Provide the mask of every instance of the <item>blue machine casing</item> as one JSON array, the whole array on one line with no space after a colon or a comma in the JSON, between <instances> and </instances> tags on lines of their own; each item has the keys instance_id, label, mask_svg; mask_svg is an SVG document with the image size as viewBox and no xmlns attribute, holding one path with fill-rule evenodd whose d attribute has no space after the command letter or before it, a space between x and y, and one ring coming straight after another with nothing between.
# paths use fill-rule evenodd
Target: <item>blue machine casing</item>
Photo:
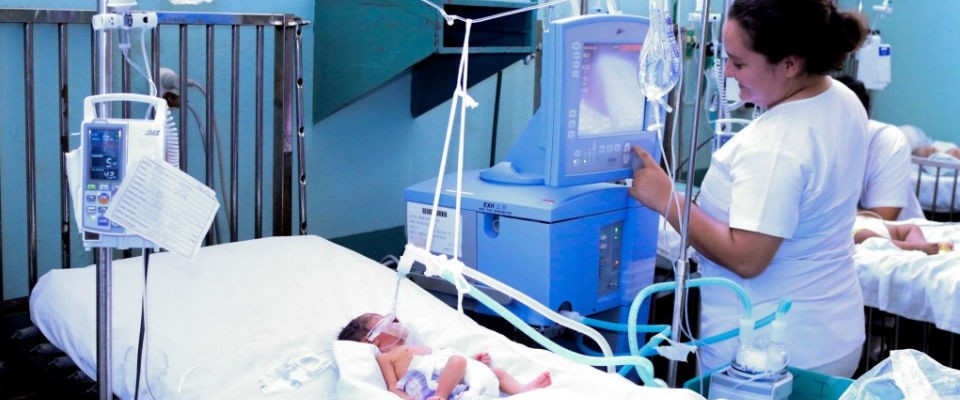
<instances>
[{"instance_id":1,"label":"blue machine casing","mask_svg":"<svg viewBox=\"0 0 960 400\"><path fill-rule=\"evenodd\" d=\"M602 183L563 187L508 185L487 182L478 178L479 171L466 171L463 179L461 260L466 264L524 293L554 310L568 309L586 315L621 308L612 319L623 320L634 296L644 287L652 284L656 251L657 214L630 198L624 185ZM432 179L407 188L404 195L407 206L407 237L409 242L424 246L436 181ZM438 218L452 224L456 175L447 175L444 180ZM513 301L506 306L531 325L548 325L553 323ZM453 255L452 232L439 229L433 243L432 252ZM482 307L479 312L490 312Z\"/></svg>"}]
</instances>

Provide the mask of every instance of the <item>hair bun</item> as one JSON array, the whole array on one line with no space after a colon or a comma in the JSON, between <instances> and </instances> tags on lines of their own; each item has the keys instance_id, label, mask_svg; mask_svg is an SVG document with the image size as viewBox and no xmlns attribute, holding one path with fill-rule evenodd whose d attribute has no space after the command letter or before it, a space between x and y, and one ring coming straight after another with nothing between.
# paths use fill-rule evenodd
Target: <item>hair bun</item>
<instances>
[{"instance_id":1,"label":"hair bun","mask_svg":"<svg viewBox=\"0 0 960 400\"><path fill-rule=\"evenodd\" d=\"M848 11L838 11L834 9L830 17L830 24L843 40L839 40L838 44L843 52L850 52L859 48L865 39L867 34L867 26L860 14Z\"/></svg>"}]
</instances>

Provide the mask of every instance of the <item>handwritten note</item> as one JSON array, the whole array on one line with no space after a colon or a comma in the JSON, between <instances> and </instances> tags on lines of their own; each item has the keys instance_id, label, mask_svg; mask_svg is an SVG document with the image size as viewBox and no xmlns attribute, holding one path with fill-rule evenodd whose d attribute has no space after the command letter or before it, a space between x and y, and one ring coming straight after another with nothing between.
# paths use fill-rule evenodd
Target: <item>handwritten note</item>
<instances>
[{"instance_id":1,"label":"handwritten note","mask_svg":"<svg viewBox=\"0 0 960 400\"><path fill-rule=\"evenodd\" d=\"M143 158L121 184L105 214L108 219L172 252L192 260L199 251L203 238L210 227L220 205L214 191L184 172L162 161Z\"/></svg>"}]
</instances>

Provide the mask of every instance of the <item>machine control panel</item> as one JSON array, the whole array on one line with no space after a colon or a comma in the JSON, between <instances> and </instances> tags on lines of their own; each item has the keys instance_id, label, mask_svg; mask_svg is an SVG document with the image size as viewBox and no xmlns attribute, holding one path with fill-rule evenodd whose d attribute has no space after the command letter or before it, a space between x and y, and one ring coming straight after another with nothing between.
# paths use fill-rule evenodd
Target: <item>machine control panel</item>
<instances>
[{"instance_id":1,"label":"machine control panel","mask_svg":"<svg viewBox=\"0 0 960 400\"><path fill-rule=\"evenodd\" d=\"M85 124L84 131L87 146L84 150L85 165L83 185L82 220L83 230L106 234L124 234L124 228L109 220L105 214L124 177L126 150L125 142L126 128L124 124Z\"/></svg>"},{"instance_id":2,"label":"machine control panel","mask_svg":"<svg viewBox=\"0 0 960 400\"><path fill-rule=\"evenodd\" d=\"M623 241L623 222L619 221L601 228L598 244L599 255L598 276L598 295L601 297L605 295L617 292L619 288L622 247Z\"/></svg>"}]
</instances>

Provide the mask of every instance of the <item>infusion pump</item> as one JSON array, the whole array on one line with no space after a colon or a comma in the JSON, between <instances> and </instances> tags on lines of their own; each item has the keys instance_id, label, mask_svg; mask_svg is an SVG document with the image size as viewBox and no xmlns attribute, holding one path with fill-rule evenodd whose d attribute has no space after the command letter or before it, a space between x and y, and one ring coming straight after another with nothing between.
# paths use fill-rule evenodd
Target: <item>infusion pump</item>
<instances>
[{"instance_id":1,"label":"infusion pump","mask_svg":"<svg viewBox=\"0 0 960 400\"><path fill-rule=\"evenodd\" d=\"M164 99L147 95L124 93L112 93L90 96L84 99L84 119L81 126L81 187L74 195L74 201L81 206L75 208L79 214L78 221L85 248L104 247L124 249L129 248L157 248L155 244L137 235L127 232L125 228L108 219L105 214L124 179L131 173L142 158L166 159L169 152L177 152L176 145L170 146L167 136L176 132L169 132L165 125L169 109ZM97 115L97 108L100 104L110 102L129 102L147 104L147 119L102 118Z\"/></svg>"}]
</instances>

